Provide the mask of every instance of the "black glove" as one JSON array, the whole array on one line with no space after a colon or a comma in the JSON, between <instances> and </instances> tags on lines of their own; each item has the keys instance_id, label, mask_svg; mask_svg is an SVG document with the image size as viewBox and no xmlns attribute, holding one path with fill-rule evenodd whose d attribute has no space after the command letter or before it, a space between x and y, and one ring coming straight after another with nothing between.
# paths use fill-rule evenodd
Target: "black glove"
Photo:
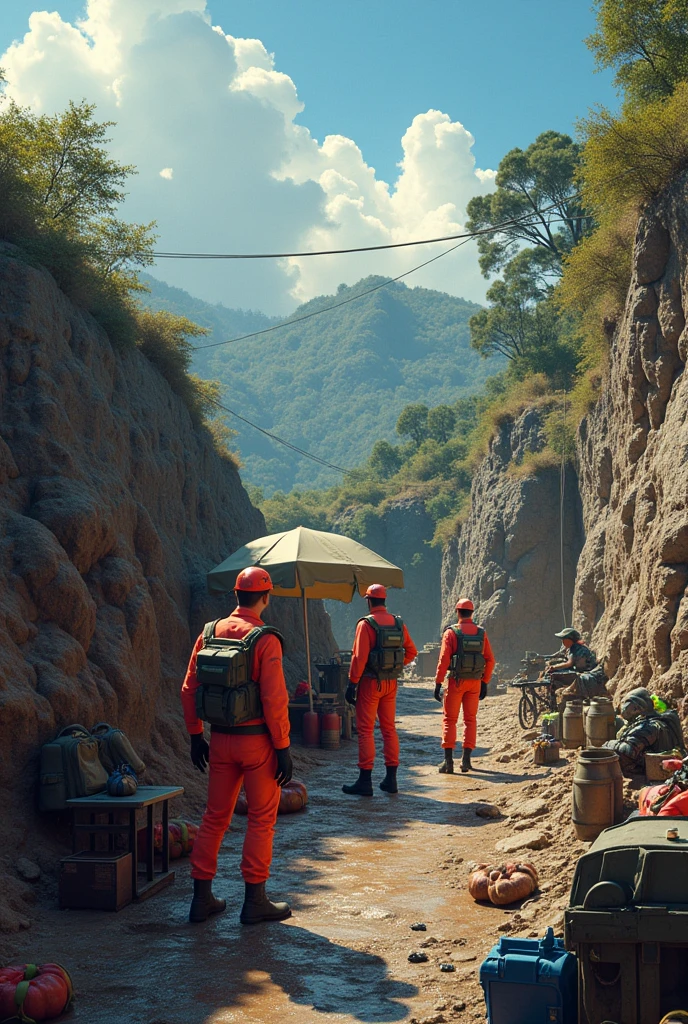
<instances>
[{"instance_id":1,"label":"black glove","mask_svg":"<svg viewBox=\"0 0 688 1024\"><path fill-rule=\"evenodd\" d=\"M280 787L285 785L292 779L293 773L293 765L289 747L281 749L276 749L275 752L277 760L277 770L275 774L275 779Z\"/></svg>"},{"instance_id":2,"label":"black glove","mask_svg":"<svg viewBox=\"0 0 688 1024\"><path fill-rule=\"evenodd\" d=\"M191 758L192 762L197 769L203 773L208 765L209 749L209 745L202 733L191 735Z\"/></svg>"},{"instance_id":3,"label":"black glove","mask_svg":"<svg viewBox=\"0 0 688 1024\"><path fill-rule=\"evenodd\" d=\"M346 690L345 695L345 699L347 703L354 707L355 707L357 698L357 685L350 682Z\"/></svg>"},{"instance_id":4,"label":"black glove","mask_svg":"<svg viewBox=\"0 0 688 1024\"><path fill-rule=\"evenodd\" d=\"M479 700L482 701L486 697L487 693L487 682L481 682Z\"/></svg>"},{"instance_id":5,"label":"black glove","mask_svg":"<svg viewBox=\"0 0 688 1024\"><path fill-rule=\"evenodd\" d=\"M434 699L441 703L443 698L442 697L442 684L436 682L434 692Z\"/></svg>"}]
</instances>

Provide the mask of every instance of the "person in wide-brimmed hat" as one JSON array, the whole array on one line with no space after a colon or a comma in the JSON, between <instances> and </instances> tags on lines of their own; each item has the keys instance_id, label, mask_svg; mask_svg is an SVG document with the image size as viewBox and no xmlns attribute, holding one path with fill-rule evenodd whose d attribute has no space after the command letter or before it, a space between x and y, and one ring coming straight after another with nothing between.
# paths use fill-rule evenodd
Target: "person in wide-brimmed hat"
<instances>
[{"instance_id":1,"label":"person in wide-brimmed hat","mask_svg":"<svg viewBox=\"0 0 688 1024\"><path fill-rule=\"evenodd\" d=\"M560 709L570 700L588 699L599 696L607 696L605 668L599 662L594 652L584 643L578 630L568 627L554 635L562 641L562 652L547 666L546 673L549 680L558 688L562 687Z\"/></svg>"}]
</instances>

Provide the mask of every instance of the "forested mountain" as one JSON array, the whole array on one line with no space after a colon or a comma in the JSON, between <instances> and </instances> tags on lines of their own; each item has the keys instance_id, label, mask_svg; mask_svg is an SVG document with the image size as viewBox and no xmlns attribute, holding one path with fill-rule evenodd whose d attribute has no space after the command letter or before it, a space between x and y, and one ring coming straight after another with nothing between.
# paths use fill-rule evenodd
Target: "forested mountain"
<instances>
[{"instance_id":1,"label":"forested mountain","mask_svg":"<svg viewBox=\"0 0 688 1024\"><path fill-rule=\"evenodd\" d=\"M393 430L404 405L421 400L430 406L452 402L481 388L486 377L502 367L501 359L484 360L469 345L468 319L481 307L441 292L396 283L308 321L232 345L200 351L194 358L193 368L201 377L219 379L225 387L223 403L265 428L332 463L349 468L364 463L377 439L398 440ZM339 481L340 475L288 451L249 427L228 417L228 424L240 432L235 442L244 463L243 479L264 488L266 495L277 489L326 486ZM268 327L277 321L261 314L209 304L145 275L152 292L145 299L153 306L186 316L212 331L210 337L195 339L201 345ZM373 287L382 278L366 278L350 288L341 285L336 296L320 296L301 306L293 315L301 316Z\"/></svg>"}]
</instances>

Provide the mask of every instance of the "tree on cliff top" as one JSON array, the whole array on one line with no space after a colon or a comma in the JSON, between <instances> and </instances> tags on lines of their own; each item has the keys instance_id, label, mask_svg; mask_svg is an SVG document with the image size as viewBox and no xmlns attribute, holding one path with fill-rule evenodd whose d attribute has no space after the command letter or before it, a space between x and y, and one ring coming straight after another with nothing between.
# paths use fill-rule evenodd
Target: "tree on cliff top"
<instances>
[{"instance_id":1,"label":"tree on cliff top","mask_svg":"<svg viewBox=\"0 0 688 1024\"><path fill-rule=\"evenodd\" d=\"M688 78L688 0L597 0L598 29L585 40L593 52L599 69L612 69L616 71L615 82L629 104L642 104L670 96L678 84Z\"/></svg>"},{"instance_id":2,"label":"tree on cliff top","mask_svg":"<svg viewBox=\"0 0 688 1024\"><path fill-rule=\"evenodd\" d=\"M502 270L525 244L541 250L540 269L555 277L560 275L562 258L580 239L590 226L590 220L581 204L575 179L580 160L581 147L567 135L554 131L543 132L527 149L513 148L500 162L496 178L496 191L486 196L473 197L467 205L468 231L478 231L516 220L520 222L489 235L478 237L481 270L486 278Z\"/></svg>"}]
</instances>

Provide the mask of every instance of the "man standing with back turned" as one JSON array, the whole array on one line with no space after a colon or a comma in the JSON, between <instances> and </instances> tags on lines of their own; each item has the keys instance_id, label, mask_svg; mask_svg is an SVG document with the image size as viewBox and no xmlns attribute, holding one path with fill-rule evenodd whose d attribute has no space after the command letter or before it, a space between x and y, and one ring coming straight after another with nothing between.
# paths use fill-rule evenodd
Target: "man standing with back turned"
<instances>
[{"instance_id":1,"label":"man standing with back turned","mask_svg":"<svg viewBox=\"0 0 688 1024\"><path fill-rule=\"evenodd\" d=\"M458 623L449 627L444 631L436 674L434 696L437 701L442 702L442 684L449 668L449 678L443 705L442 746L444 750L444 760L439 767L440 773L454 774L453 749L455 745L459 711L463 709L464 726L461 771L465 773L471 770L471 754L476 745L477 735L477 714L479 701L484 699L495 664L495 660L486 631L471 620L475 605L469 598L461 598L457 603Z\"/></svg>"},{"instance_id":2,"label":"man standing with back turned","mask_svg":"<svg viewBox=\"0 0 688 1024\"><path fill-rule=\"evenodd\" d=\"M375 756L374 726L377 717L382 732L386 775L380 785L381 790L390 793L397 793L397 770L399 762L399 743L395 725L397 680L404 666L416 658L417 650L401 618L390 614L386 608L386 587L375 583L366 590L369 615L359 620L356 631L349 675L350 683L346 692L346 701L356 707L356 721L359 749L359 778L354 784L342 786L344 794L372 796L372 772Z\"/></svg>"},{"instance_id":3,"label":"man standing with back turned","mask_svg":"<svg viewBox=\"0 0 688 1024\"><path fill-rule=\"evenodd\" d=\"M219 848L230 822L242 782L248 803L248 820L240 868L245 882L245 897L240 917L242 924L281 920L292 914L287 902L272 903L264 892L272 857L272 845L281 787L292 779L292 765L289 746L288 696L282 668L282 638L276 629L263 623L262 616L269 603L272 582L268 572L258 567L249 567L238 574L235 586L237 607L228 617L207 624L195 645L181 692L185 722L190 735L192 763L203 773L209 763L208 802L191 855L194 894L188 919L197 923L225 910L225 900L214 897L211 884L216 873ZM210 746L204 738L202 719L211 723Z\"/></svg>"}]
</instances>

